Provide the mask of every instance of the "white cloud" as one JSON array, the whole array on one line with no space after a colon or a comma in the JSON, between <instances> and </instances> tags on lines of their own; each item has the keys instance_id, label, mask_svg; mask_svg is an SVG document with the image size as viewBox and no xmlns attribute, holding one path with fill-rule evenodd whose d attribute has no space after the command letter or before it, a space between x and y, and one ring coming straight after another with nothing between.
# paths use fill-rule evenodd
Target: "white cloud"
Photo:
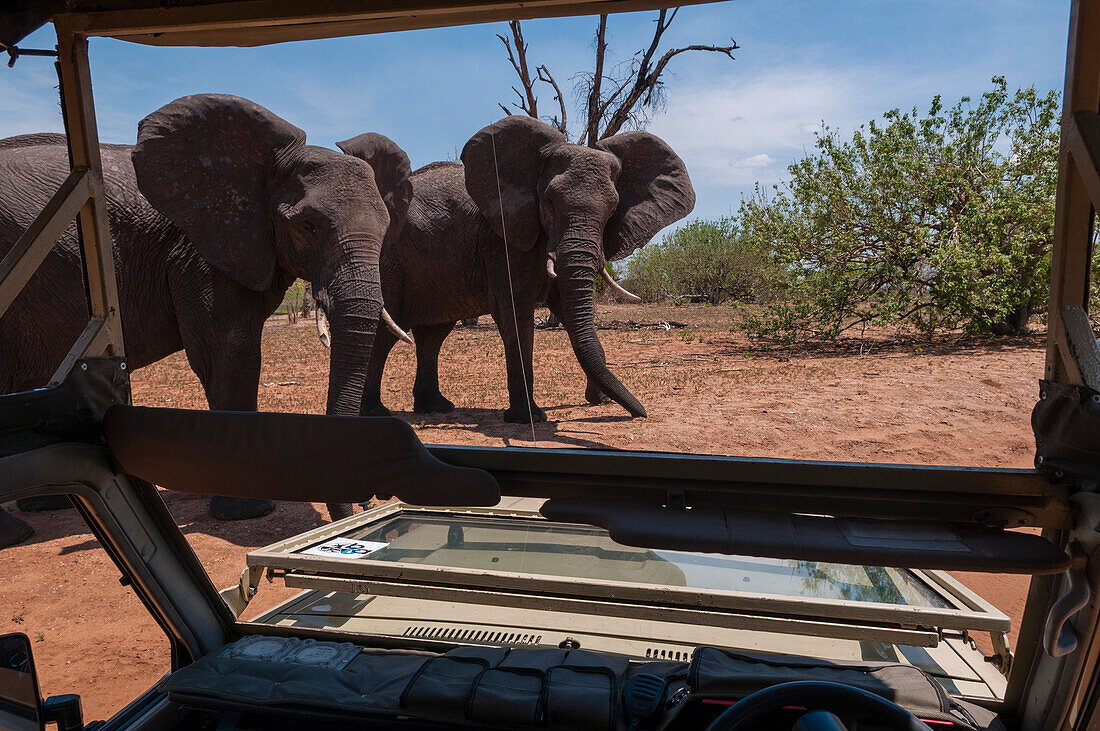
<instances>
[{"instance_id":1,"label":"white cloud","mask_svg":"<svg viewBox=\"0 0 1100 731\"><path fill-rule=\"evenodd\" d=\"M772 164L775 160L768 153L760 153L746 158L732 161L731 166L737 168L753 168L766 167Z\"/></svg>"},{"instance_id":2,"label":"white cloud","mask_svg":"<svg viewBox=\"0 0 1100 731\"><path fill-rule=\"evenodd\" d=\"M735 78L721 87L699 87L677 89L667 112L656 120L650 130L665 139L683 157L697 185L742 186L774 183L783 175L786 165L809 150L824 119L830 126L848 128L877 115L890 106L888 98L897 98L897 86L877 83L885 74L883 70L792 67L774 68L748 78Z\"/></svg>"}]
</instances>

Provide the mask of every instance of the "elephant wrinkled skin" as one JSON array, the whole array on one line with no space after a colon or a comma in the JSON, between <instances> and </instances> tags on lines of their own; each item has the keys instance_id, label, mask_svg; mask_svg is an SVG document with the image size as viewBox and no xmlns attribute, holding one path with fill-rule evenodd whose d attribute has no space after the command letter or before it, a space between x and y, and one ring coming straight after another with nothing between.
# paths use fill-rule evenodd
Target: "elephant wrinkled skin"
<instances>
[{"instance_id":1,"label":"elephant wrinkled skin","mask_svg":"<svg viewBox=\"0 0 1100 731\"><path fill-rule=\"evenodd\" d=\"M368 364L383 302L377 261L390 220L369 164L338 152L305 144L305 133L257 104L237 97L205 94L179 98L141 121L136 145L103 145L101 150L128 365L137 369L182 349L203 386L210 409L247 411L256 410L262 327L296 277L312 281L318 302L333 325L327 412L358 416ZM44 386L87 322L78 241L72 224L0 322L0 393ZM70 172L64 136L35 133L0 141L0 257L7 252ZM218 518L249 517L271 511L271 503L214 498L210 507ZM0 545L25 538L26 529L11 515L0 517ZM329 505L333 517L350 514L350 506Z\"/></svg>"},{"instance_id":2,"label":"elephant wrinkled skin","mask_svg":"<svg viewBox=\"0 0 1100 731\"><path fill-rule=\"evenodd\" d=\"M662 140L646 132L627 132L602 140L593 148L568 143L558 131L530 117L513 115L481 130L463 147L462 163L436 162L414 172L407 186L409 163L385 137L370 133L337 144L344 151L368 161L378 172L379 187L394 219L381 256L383 295L397 324L414 332L417 352L414 411L445 412L455 408L439 391L437 362L441 345L457 321L489 313L496 323L505 348L509 404L504 421L546 420L533 398L532 352L535 305L544 301L563 323L577 359L588 379L587 399L597 404L604 393L634 416L646 416L645 408L610 371L594 323L594 279L608 261L624 258L648 241L661 229L689 214L696 199L684 164ZM379 398L385 360L396 339L389 331L378 330L364 394L363 413L388 413Z\"/></svg>"}]
</instances>

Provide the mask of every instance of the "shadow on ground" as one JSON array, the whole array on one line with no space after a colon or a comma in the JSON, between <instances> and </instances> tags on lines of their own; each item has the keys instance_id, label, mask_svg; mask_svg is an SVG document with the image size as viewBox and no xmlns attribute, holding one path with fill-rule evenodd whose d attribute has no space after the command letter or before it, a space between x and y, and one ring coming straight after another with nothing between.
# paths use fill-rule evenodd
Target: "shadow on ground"
<instances>
[{"instance_id":1,"label":"shadow on ground","mask_svg":"<svg viewBox=\"0 0 1100 731\"><path fill-rule=\"evenodd\" d=\"M713 339L709 341L715 356L735 356L781 360L811 360L855 356L870 357L922 355L931 356L973 356L1035 349L1045 344L1046 333L1044 329L1017 336L976 336L954 333L944 334L927 337L919 335L893 334L888 337L880 336L862 338L850 336L841 337L831 341L810 341L788 344L760 339L750 342L743 338Z\"/></svg>"},{"instance_id":2,"label":"shadow on ground","mask_svg":"<svg viewBox=\"0 0 1100 731\"><path fill-rule=\"evenodd\" d=\"M289 502L277 502L275 510L267 516L243 521L219 521L209 515L207 496L161 490L160 493L184 536L192 534L208 535L242 547L263 546L316 527L328 522L327 516L320 513L309 503ZM32 526L36 532L19 546L26 546L89 533L89 529L75 509L35 512L18 511L13 501L9 506L12 513ZM94 537L75 544L63 546L58 555L67 555L99 547L99 542Z\"/></svg>"},{"instance_id":3,"label":"shadow on ground","mask_svg":"<svg viewBox=\"0 0 1100 731\"><path fill-rule=\"evenodd\" d=\"M407 411L394 411L393 415L410 423L414 428L451 429L466 433L476 433L494 439L499 439L507 446L531 446L532 428L530 423L516 424L504 422L501 409L458 408L452 412L444 414L424 414ZM549 420L534 423L535 442L548 442L558 446L598 449L617 449L588 436L603 436L597 433L571 427L576 423L612 423L630 421L630 415L610 415L573 419L563 422L554 419L554 412L576 408L584 404L569 404L543 408Z\"/></svg>"}]
</instances>

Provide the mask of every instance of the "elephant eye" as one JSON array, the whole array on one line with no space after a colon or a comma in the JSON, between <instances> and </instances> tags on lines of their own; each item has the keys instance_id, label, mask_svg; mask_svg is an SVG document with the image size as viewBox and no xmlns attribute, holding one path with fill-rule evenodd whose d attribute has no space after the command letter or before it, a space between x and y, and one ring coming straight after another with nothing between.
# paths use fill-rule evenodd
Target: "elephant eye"
<instances>
[{"instance_id":1,"label":"elephant eye","mask_svg":"<svg viewBox=\"0 0 1100 731\"><path fill-rule=\"evenodd\" d=\"M303 227L306 232L311 234L316 231L316 227L312 220L307 219L302 222Z\"/></svg>"}]
</instances>

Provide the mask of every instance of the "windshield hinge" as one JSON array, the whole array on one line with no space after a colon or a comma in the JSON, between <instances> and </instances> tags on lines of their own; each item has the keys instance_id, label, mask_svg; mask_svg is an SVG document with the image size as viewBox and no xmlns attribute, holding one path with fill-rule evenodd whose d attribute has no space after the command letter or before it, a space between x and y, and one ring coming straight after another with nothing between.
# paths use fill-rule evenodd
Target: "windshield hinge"
<instances>
[{"instance_id":1,"label":"windshield hinge","mask_svg":"<svg viewBox=\"0 0 1100 731\"><path fill-rule=\"evenodd\" d=\"M235 617L239 617L252 598L256 595L260 578L265 567L259 566L248 566L242 572L238 584L226 588L219 592L223 599L233 612Z\"/></svg>"},{"instance_id":2,"label":"windshield hinge","mask_svg":"<svg viewBox=\"0 0 1100 731\"><path fill-rule=\"evenodd\" d=\"M1006 634L1002 632L991 632L990 636L993 648L993 654L985 658L985 661L995 666L1003 675L1007 677L1011 669L1013 657L1008 644Z\"/></svg>"},{"instance_id":3,"label":"windshield hinge","mask_svg":"<svg viewBox=\"0 0 1100 731\"><path fill-rule=\"evenodd\" d=\"M1044 629L1043 641L1046 652L1052 657L1062 657L1075 651L1079 643L1077 633L1072 626L1072 622L1077 613L1087 606L1091 599L1091 588L1086 571L1088 556L1077 541L1069 543L1066 549L1073 561L1071 568L1065 572L1065 589L1062 595L1054 604L1048 613Z\"/></svg>"}]
</instances>

